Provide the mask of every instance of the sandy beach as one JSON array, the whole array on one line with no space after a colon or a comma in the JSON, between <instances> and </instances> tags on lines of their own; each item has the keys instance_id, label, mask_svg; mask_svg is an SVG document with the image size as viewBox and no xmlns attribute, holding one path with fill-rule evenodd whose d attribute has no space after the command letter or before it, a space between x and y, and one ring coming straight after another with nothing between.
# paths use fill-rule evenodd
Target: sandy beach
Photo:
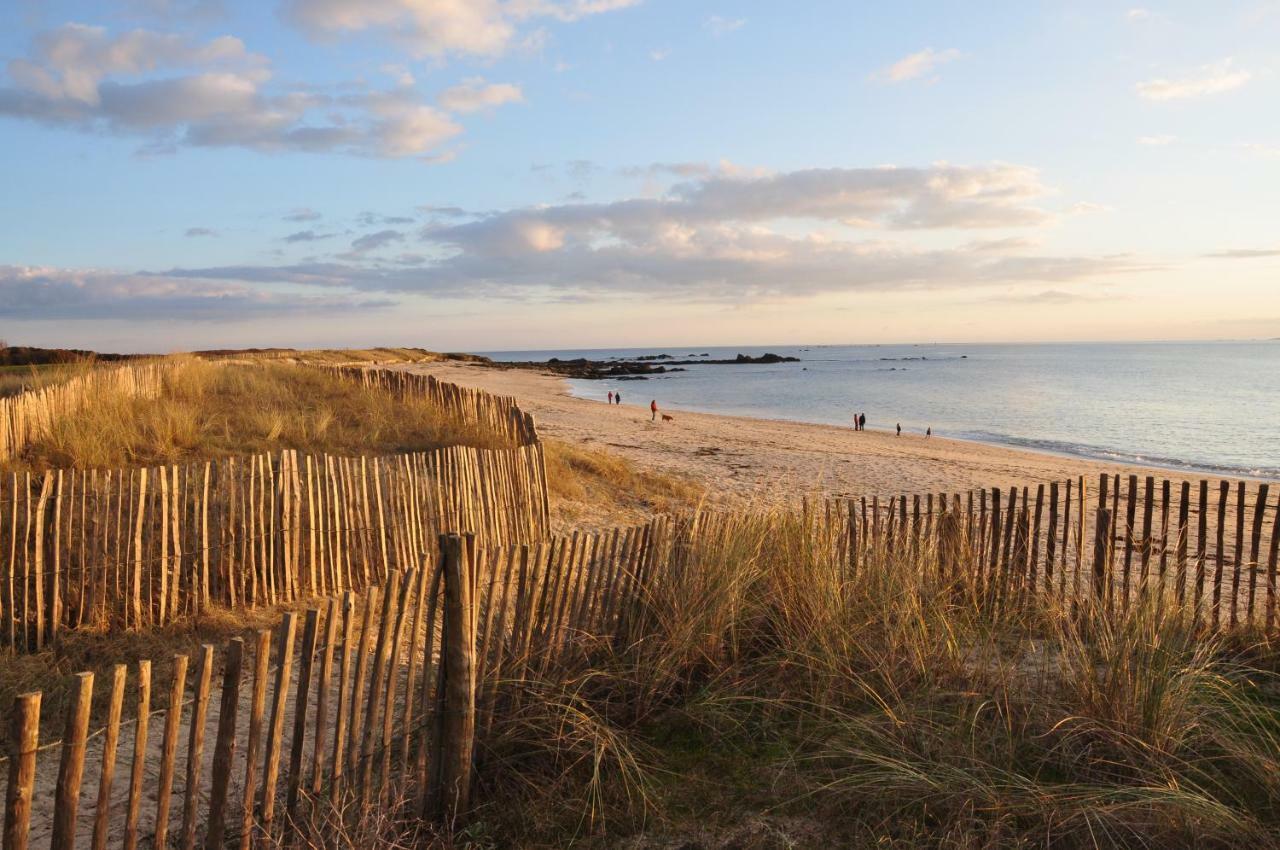
<instances>
[{"instance_id":1,"label":"sandy beach","mask_svg":"<svg viewBox=\"0 0 1280 850\"><path fill-rule=\"evenodd\" d=\"M711 494L733 495L769 503L788 502L803 494L862 496L934 492L961 492L971 489L1033 484L1084 476L1092 483L1101 472L1179 479L1188 476L1172 470L1113 464L959 440L877 430L860 432L832 426L671 410L675 422L651 422L644 382L633 383L629 397L643 402L616 406L573 397L566 382L557 376L524 370L492 368L474 364L440 363L408 367L454 382L516 397L522 406L534 414L541 433L546 437L617 453L641 467L692 479L705 485Z\"/></svg>"}]
</instances>

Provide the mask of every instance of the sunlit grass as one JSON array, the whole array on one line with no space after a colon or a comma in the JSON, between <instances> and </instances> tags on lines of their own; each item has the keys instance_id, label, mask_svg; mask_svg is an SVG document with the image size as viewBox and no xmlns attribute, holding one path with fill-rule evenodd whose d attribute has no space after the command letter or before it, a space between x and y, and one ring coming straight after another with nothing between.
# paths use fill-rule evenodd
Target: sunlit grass
<instances>
[{"instance_id":1,"label":"sunlit grass","mask_svg":"<svg viewBox=\"0 0 1280 850\"><path fill-rule=\"evenodd\" d=\"M177 365L165 373L163 390L157 399L137 399L118 394L103 394L74 414L57 419L50 433L28 445L8 469L61 467L102 468L172 463L284 449L351 455L385 454L455 445L500 447L506 444L496 436L456 422L425 398L401 398L386 390L364 387L323 369L273 363L219 363L189 358L170 360Z\"/></svg>"},{"instance_id":2,"label":"sunlit grass","mask_svg":"<svg viewBox=\"0 0 1280 850\"><path fill-rule=\"evenodd\" d=\"M529 735L554 781L557 817L531 830L511 818L490 814L519 841L547 847L585 830L654 833L656 845L735 826L712 812L815 818L826 843L973 847L1018 846L1105 847L1277 846L1280 823L1280 682L1151 599L1124 613L1081 607L1069 611L1032 599L991 605L964 585L942 579L935 552L878 548L856 570L796 514L777 512L708 523L674 559L644 601L643 628L632 645L594 657L591 676L573 689L575 714L592 717L591 741L609 741L602 764L554 757L557 726ZM519 788L530 805L548 806L536 787L538 761L522 761ZM600 826L602 800L613 806Z\"/></svg>"}]
</instances>

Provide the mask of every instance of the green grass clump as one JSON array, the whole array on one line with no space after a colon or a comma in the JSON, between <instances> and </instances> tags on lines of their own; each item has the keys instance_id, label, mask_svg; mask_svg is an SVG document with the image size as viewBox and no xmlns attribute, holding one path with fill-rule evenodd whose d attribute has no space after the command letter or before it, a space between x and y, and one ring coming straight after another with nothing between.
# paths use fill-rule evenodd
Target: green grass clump
<instances>
[{"instance_id":1,"label":"green grass clump","mask_svg":"<svg viewBox=\"0 0 1280 850\"><path fill-rule=\"evenodd\" d=\"M1280 678L1259 668L1260 647L1243 652L1194 628L1168 601L1150 597L1126 612L1092 609L1061 610L1051 602L1013 595L997 602L941 575L936 552L879 549L855 570L796 514L772 513L707 523L674 558L645 602L643 637L630 646L602 653L572 690L576 715L592 723L545 722L537 731L500 723L491 774L522 777L512 792L526 806L480 814L504 839L530 846L558 846L571 838L602 847L629 834L630 846L1277 847L1280 839ZM572 727L578 734L572 745L556 735Z\"/></svg>"}]
</instances>

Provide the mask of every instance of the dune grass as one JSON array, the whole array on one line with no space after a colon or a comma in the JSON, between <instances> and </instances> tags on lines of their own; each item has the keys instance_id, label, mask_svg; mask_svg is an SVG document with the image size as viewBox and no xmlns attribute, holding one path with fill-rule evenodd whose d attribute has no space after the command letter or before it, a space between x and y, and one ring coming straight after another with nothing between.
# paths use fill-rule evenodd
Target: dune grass
<instances>
[{"instance_id":1,"label":"dune grass","mask_svg":"<svg viewBox=\"0 0 1280 850\"><path fill-rule=\"evenodd\" d=\"M614 526L643 522L653 515L689 509L703 500L704 492L699 485L681 478L640 469L628 460L607 452L585 448L557 440L544 440L549 493L552 499L553 521L556 528L566 532L576 528Z\"/></svg>"},{"instance_id":2,"label":"dune grass","mask_svg":"<svg viewBox=\"0 0 1280 850\"><path fill-rule=\"evenodd\" d=\"M479 813L473 833L493 836L491 846L686 847L876 846L881 847L1280 847L1280 680L1242 652L1190 629L1184 619L1153 600L1126 613L1059 609L1033 600L994 608L963 587L939 579L935 554L877 551L855 576L790 513L745 518L705 537L646 603L650 626L637 644L597 658L588 672L569 682L534 683L520 713L502 723L483 762L491 799L504 801Z\"/></svg>"},{"instance_id":3,"label":"dune grass","mask_svg":"<svg viewBox=\"0 0 1280 850\"><path fill-rule=\"evenodd\" d=\"M0 365L0 398L15 395L22 392L61 382L92 367L89 363L56 363L52 364Z\"/></svg>"},{"instance_id":4,"label":"dune grass","mask_svg":"<svg viewBox=\"0 0 1280 850\"><path fill-rule=\"evenodd\" d=\"M380 347L365 349L299 349L283 348L223 349L194 352L203 358L242 361L296 363L320 365L382 364L391 363L432 362L452 356L417 348L391 347Z\"/></svg>"},{"instance_id":5,"label":"dune grass","mask_svg":"<svg viewBox=\"0 0 1280 850\"><path fill-rule=\"evenodd\" d=\"M6 469L66 467L101 468L171 463L284 449L352 455L382 454L429 449L447 445L498 447L505 445L499 437L454 423L425 399L402 399L385 390L363 387L324 370L274 363L221 363L185 358L165 376L163 392L157 399L138 399L106 394L75 414L58 420L51 433L28 446Z\"/></svg>"}]
</instances>

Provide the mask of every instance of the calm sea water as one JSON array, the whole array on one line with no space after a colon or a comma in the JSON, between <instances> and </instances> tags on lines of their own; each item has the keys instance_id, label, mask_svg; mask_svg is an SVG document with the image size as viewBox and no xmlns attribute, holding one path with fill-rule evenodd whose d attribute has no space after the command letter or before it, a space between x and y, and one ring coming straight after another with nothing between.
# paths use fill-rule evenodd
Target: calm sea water
<instances>
[{"instance_id":1,"label":"calm sea water","mask_svg":"<svg viewBox=\"0 0 1280 850\"><path fill-rule=\"evenodd\" d=\"M489 353L497 360L543 360L551 357L604 359L667 353L682 359L705 352L716 358L770 352L802 358L802 362L767 365L689 366L686 371L637 381L570 381L576 396L603 400L610 389L621 390L625 402L647 405L654 398L662 407L848 426L857 410L866 412L869 429L892 429L899 421L905 430L922 433L930 426L935 434L1050 452L1194 471L1280 478L1280 342L1254 342L990 345L935 344L862 346L738 347L511 352Z\"/></svg>"}]
</instances>

